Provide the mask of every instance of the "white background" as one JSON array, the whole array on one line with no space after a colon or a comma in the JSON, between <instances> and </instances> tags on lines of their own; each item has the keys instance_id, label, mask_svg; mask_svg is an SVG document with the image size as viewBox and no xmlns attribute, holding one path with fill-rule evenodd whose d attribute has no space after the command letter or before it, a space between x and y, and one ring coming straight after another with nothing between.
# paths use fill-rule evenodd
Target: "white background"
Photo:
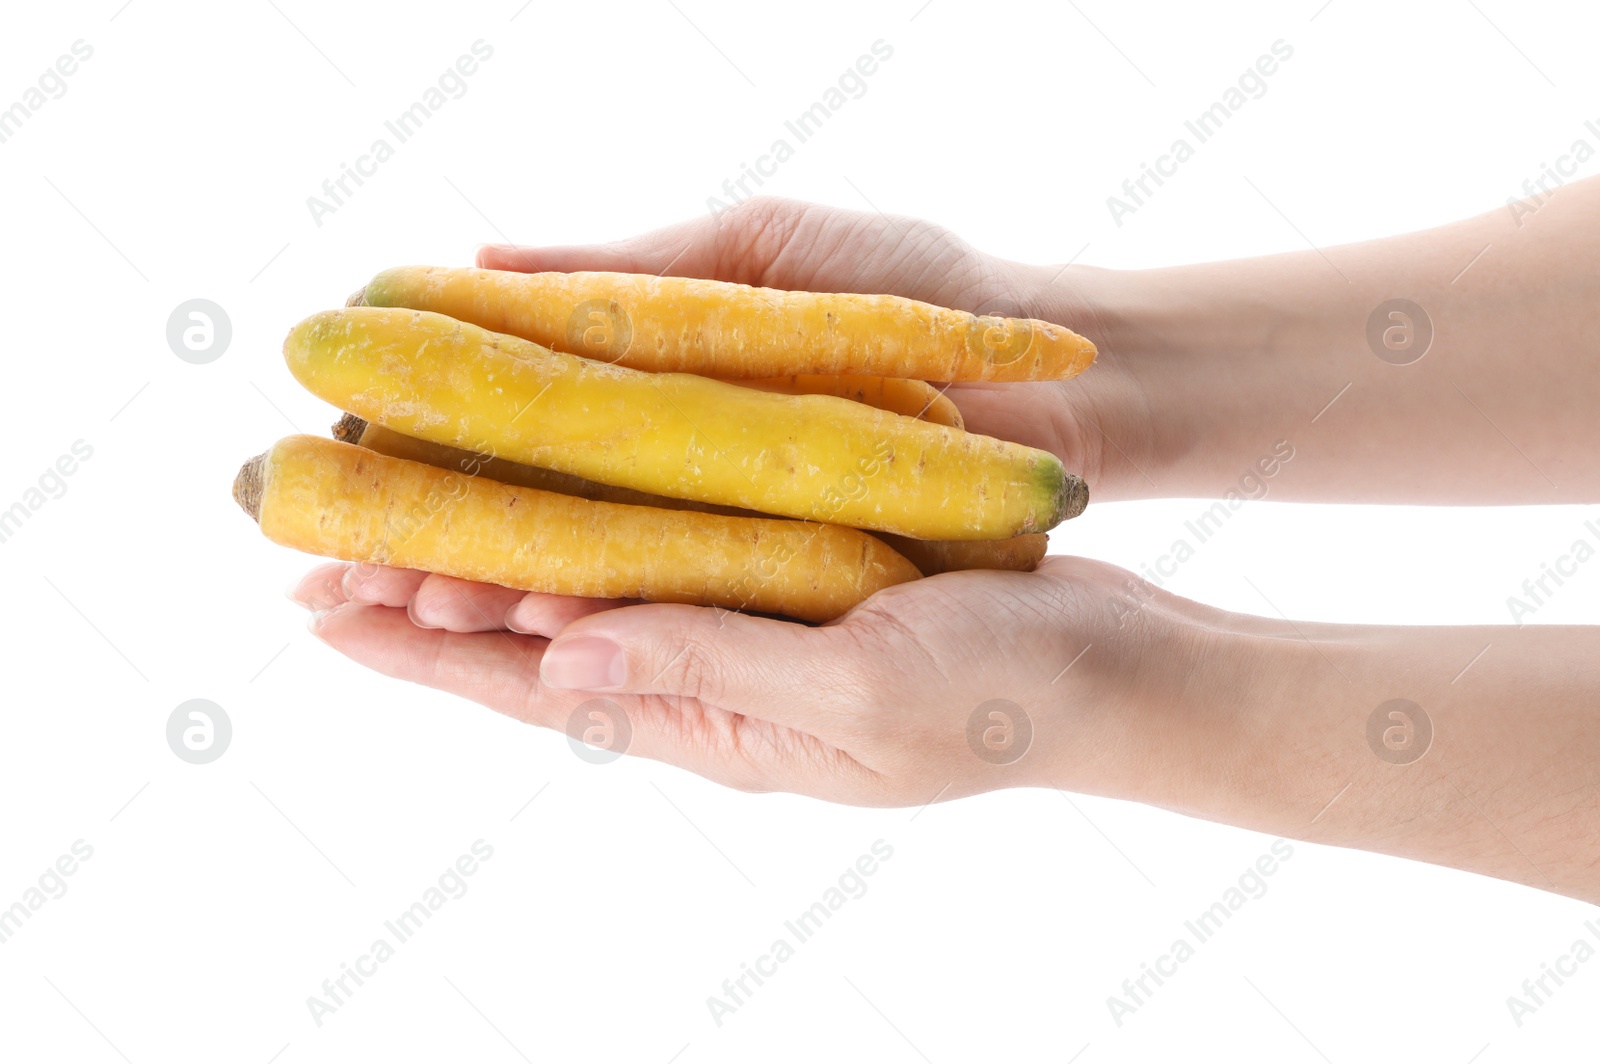
<instances>
[{"instance_id":1,"label":"white background","mask_svg":"<svg viewBox=\"0 0 1600 1064\"><path fill-rule=\"evenodd\" d=\"M785 796L745 797L652 762L583 763L562 739L439 694L370 676L315 642L282 592L311 561L265 542L228 497L238 463L292 430L322 431L333 411L296 388L277 355L286 329L396 263L465 264L478 241L575 242L618 237L694 214L880 38L894 55L766 187L779 194L940 220L986 250L1023 260L1140 267L1321 246L1424 227L1500 206L1599 119L1592 5L1518 2L1070 3L635 3L100 2L12 5L0 43L0 108L13 102L79 38L94 54L1 150L4 426L0 510L17 500L79 438L94 454L0 551L6 642L0 776L0 907L14 902L79 838L94 854L0 951L0 1058L88 1061L625 1060L1115 1061L1185 1059L1510 1061L1592 1059L1600 963L1590 963L1519 1029L1504 1001L1577 939L1593 907L1470 875L1299 843L1269 887L1119 1029L1105 1003L1269 847L1269 838L1117 802L1021 790L917 810L858 811ZM1181 594L1251 612L1358 622L1506 623L1506 597L1569 545L1594 507L1451 510L1284 505L1252 503L1168 583ZM1280 38L1295 55L1150 204L1117 228L1104 202ZM480 837L494 854L427 926L319 1028L305 1002ZM820 934L719 1028L705 1004L879 838L895 853ZM305 203L481 37L494 54L428 125L319 228ZM1137 567L1165 552L1201 502L1100 504L1053 536L1053 547ZM220 761L193 767L167 749L164 726L175 705L198 696L224 706L235 733ZM232 319L232 346L209 366L180 362L164 339L169 312L195 296L217 301ZM1535 623L1600 621L1593 570L1571 580ZM1322 446L1309 410L1296 449Z\"/></svg>"}]
</instances>

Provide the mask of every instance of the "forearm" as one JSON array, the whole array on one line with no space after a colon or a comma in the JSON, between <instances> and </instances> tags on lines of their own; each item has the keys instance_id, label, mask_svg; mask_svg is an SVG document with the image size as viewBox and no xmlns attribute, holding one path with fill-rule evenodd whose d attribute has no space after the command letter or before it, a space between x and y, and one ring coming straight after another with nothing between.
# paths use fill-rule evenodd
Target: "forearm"
<instances>
[{"instance_id":1,"label":"forearm","mask_svg":"<svg viewBox=\"0 0 1600 1064\"><path fill-rule=\"evenodd\" d=\"M1159 803L1203 817L1289 837L1392 854L1486 874L1600 903L1600 632L1600 627L1367 627L1312 625L1237 618L1191 673L1180 712L1207 734L1209 771L1197 773L1187 764L1168 778L1182 781L1156 797Z\"/></svg>"},{"instance_id":2,"label":"forearm","mask_svg":"<svg viewBox=\"0 0 1600 1064\"><path fill-rule=\"evenodd\" d=\"M1280 440L1294 447L1294 459L1271 486L1274 498L1328 501L1471 504L1581 502L1600 497L1600 200L1600 179L1570 185L1521 221L1507 208L1437 229L1360 244L1260 258L1146 271L1110 271L1070 267L1053 283L1057 305L1090 308L1083 327L1098 329L1106 387L1117 391L1117 407L1138 402L1137 416L1110 418L1101 499L1176 495L1217 496L1232 488ZM1408 339L1406 320L1379 315L1380 355L1369 341L1369 320L1381 304L1406 299L1424 310Z\"/></svg>"}]
</instances>

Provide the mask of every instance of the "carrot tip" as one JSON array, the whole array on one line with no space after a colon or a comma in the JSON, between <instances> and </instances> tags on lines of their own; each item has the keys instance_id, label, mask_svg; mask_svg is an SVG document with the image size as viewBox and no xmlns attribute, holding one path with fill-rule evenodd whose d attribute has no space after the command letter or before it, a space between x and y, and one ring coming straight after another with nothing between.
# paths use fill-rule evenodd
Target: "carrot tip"
<instances>
[{"instance_id":1,"label":"carrot tip","mask_svg":"<svg viewBox=\"0 0 1600 1064\"><path fill-rule=\"evenodd\" d=\"M1065 480L1062 499L1061 520L1067 520L1080 515L1086 509L1089 499L1089 489L1085 481L1079 476L1068 473Z\"/></svg>"},{"instance_id":2,"label":"carrot tip","mask_svg":"<svg viewBox=\"0 0 1600 1064\"><path fill-rule=\"evenodd\" d=\"M366 420L356 415L349 413L344 413L339 420L331 427L331 433L334 439L340 442L355 444L359 444L368 424Z\"/></svg>"},{"instance_id":3,"label":"carrot tip","mask_svg":"<svg viewBox=\"0 0 1600 1064\"><path fill-rule=\"evenodd\" d=\"M236 477L233 486L233 498L252 519L259 522L265 467L268 453L263 453L244 463Z\"/></svg>"}]
</instances>

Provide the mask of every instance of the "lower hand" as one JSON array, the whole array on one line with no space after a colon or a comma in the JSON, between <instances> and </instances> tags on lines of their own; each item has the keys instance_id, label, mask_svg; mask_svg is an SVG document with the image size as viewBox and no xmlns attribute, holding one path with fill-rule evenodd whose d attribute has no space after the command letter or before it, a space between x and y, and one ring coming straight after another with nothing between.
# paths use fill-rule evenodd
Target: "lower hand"
<instances>
[{"instance_id":1,"label":"lower hand","mask_svg":"<svg viewBox=\"0 0 1600 1064\"><path fill-rule=\"evenodd\" d=\"M1170 711L1183 692L1188 662L1200 650L1210 610L1142 586L1147 598L1133 598L1133 574L1099 562L1054 556L1033 573L958 572L888 588L832 624L817 627L696 606L618 603L530 594L423 573L335 563L312 571L294 595L317 613L313 631L334 649L378 672L452 692L529 723L563 731L580 705L627 720L600 720L628 738L627 752L666 761L743 791L783 790L858 805L914 805L1012 786L1056 786L1079 791L1124 794L1130 762L1156 762L1162 748L1193 758L1207 739L1190 733ZM1146 777L1138 787L1145 801L1162 798L1160 782Z\"/></svg>"}]
</instances>

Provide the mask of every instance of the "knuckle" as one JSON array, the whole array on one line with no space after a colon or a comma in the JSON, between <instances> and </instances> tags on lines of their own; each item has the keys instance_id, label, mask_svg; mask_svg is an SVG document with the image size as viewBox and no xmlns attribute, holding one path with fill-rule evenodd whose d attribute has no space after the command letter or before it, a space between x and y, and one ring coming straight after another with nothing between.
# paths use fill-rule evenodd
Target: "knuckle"
<instances>
[{"instance_id":1,"label":"knuckle","mask_svg":"<svg viewBox=\"0 0 1600 1064\"><path fill-rule=\"evenodd\" d=\"M771 196L756 196L739 203L724 216L718 229L720 266L723 273L753 283L765 282L772 264L794 238L810 208L807 203Z\"/></svg>"},{"instance_id":2,"label":"knuckle","mask_svg":"<svg viewBox=\"0 0 1600 1064\"><path fill-rule=\"evenodd\" d=\"M648 684L650 689L665 689L677 695L710 705L715 705L723 701L727 685L715 652L698 636L684 636L676 641L676 651L668 647L656 657L661 660Z\"/></svg>"}]
</instances>

